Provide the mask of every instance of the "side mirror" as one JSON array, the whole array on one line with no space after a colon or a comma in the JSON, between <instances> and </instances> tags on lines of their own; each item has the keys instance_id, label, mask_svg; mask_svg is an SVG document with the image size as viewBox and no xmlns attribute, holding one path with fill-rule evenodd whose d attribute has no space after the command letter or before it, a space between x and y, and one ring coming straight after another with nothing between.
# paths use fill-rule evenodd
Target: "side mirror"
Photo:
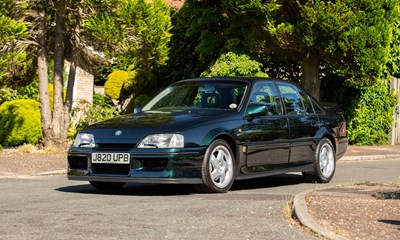
<instances>
[{"instance_id":1,"label":"side mirror","mask_svg":"<svg viewBox=\"0 0 400 240\"><path fill-rule=\"evenodd\" d=\"M250 104L247 109L247 115L250 117L264 116L268 115L268 113L267 106L258 104Z\"/></svg>"},{"instance_id":2,"label":"side mirror","mask_svg":"<svg viewBox=\"0 0 400 240\"><path fill-rule=\"evenodd\" d=\"M142 110L142 108L140 107L135 107L134 110L134 114L137 114L141 112Z\"/></svg>"}]
</instances>

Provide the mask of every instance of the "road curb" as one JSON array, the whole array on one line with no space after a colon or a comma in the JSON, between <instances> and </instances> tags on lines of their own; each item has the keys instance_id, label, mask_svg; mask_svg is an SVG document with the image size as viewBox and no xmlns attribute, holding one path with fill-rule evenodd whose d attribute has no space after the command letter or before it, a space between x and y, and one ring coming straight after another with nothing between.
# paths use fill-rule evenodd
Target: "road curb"
<instances>
[{"instance_id":1,"label":"road curb","mask_svg":"<svg viewBox=\"0 0 400 240\"><path fill-rule=\"evenodd\" d=\"M43 172L33 175L36 176L48 176L59 175L63 175L67 173L67 170L59 170L55 171L51 171Z\"/></svg>"},{"instance_id":2,"label":"road curb","mask_svg":"<svg viewBox=\"0 0 400 240\"><path fill-rule=\"evenodd\" d=\"M349 156L345 156L339 159L339 161L352 161L371 160L383 160L396 159L400 159L400 154L385 154L381 155L363 155Z\"/></svg>"},{"instance_id":3,"label":"road curb","mask_svg":"<svg viewBox=\"0 0 400 240\"><path fill-rule=\"evenodd\" d=\"M307 204L305 200L306 196L316 190L306 190L295 195L293 203L294 211L294 213L302 225L307 227L313 231L314 232L326 238L334 240L348 240L348 239L335 233L328 230L322 226L318 224L310 214L309 215ZM331 187L326 187L329 188Z\"/></svg>"}]
</instances>

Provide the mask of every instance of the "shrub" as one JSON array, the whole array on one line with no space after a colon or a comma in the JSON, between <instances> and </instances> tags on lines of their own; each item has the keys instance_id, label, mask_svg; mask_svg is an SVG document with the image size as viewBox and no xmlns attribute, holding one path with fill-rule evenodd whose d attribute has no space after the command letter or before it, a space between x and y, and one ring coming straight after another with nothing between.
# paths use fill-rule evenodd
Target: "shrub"
<instances>
[{"instance_id":1,"label":"shrub","mask_svg":"<svg viewBox=\"0 0 400 240\"><path fill-rule=\"evenodd\" d=\"M262 72L262 64L254 60L251 60L249 56L245 55L238 55L232 52L230 52L220 56L212 66L206 71L201 74L202 77L215 77L238 76L261 77L269 77L266 73Z\"/></svg>"},{"instance_id":2,"label":"shrub","mask_svg":"<svg viewBox=\"0 0 400 240\"><path fill-rule=\"evenodd\" d=\"M17 91L12 89L8 87L4 87L0 88L0 104L4 103L3 102L15 100L17 97Z\"/></svg>"},{"instance_id":3,"label":"shrub","mask_svg":"<svg viewBox=\"0 0 400 240\"><path fill-rule=\"evenodd\" d=\"M392 92L388 88L383 82L378 82L373 85L365 88L358 92L358 94L354 94L357 90L353 89L353 94L348 95L352 95L352 100L343 105L345 107L345 115L347 119L348 131L348 137L351 144L360 145L383 145L388 144L389 136L388 134L392 126L394 109L397 101L397 96Z\"/></svg>"},{"instance_id":4,"label":"shrub","mask_svg":"<svg viewBox=\"0 0 400 240\"><path fill-rule=\"evenodd\" d=\"M0 152L4 151L3 150L3 148L1 144L0 145Z\"/></svg>"},{"instance_id":5,"label":"shrub","mask_svg":"<svg viewBox=\"0 0 400 240\"><path fill-rule=\"evenodd\" d=\"M119 70L113 72L108 76L108 80L106 82L104 86L105 90L105 93L109 98L119 100L121 96L121 92L123 88L124 84L130 77L130 73L126 71Z\"/></svg>"},{"instance_id":6,"label":"shrub","mask_svg":"<svg viewBox=\"0 0 400 240\"><path fill-rule=\"evenodd\" d=\"M86 102L81 102L78 107L73 109L72 114L72 120L68 132L68 139L73 140L78 132L84 128L92 124L105 120L112 118L119 115L119 113L116 107L112 106L110 102L106 98L96 95L92 105ZM80 115L79 112L84 112L84 115Z\"/></svg>"},{"instance_id":7,"label":"shrub","mask_svg":"<svg viewBox=\"0 0 400 240\"><path fill-rule=\"evenodd\" d=\"M0 89L0 105L4 102L19 99L32 99L39 100L38 86L38 82L34 80L31 84L17 88L18 89L10 88L12 87L2 86Z\"/></svg>"},{"instance_id":8,"label":"shrub","mask_svg":"<svg viewBox=\"0 0 400 240\"><path fill-rule=\"evenodd\" d=\"M15 100L8 102L4 102L0 107L0 144L7 146L17 146L25 143L36 144L42 139L41 123L39 105L37 101L30 99L22 99L20 100Z\"/></svg>"},{"instance_id":9,"label":"shrub","mask_svg":"<svg viewBox=\"0 0 400 240\"><path fill-rule=\"evenodd\" d=\"M137 96L141 94L144 91L150 91L155 88L153 79L154 77L151 72L139 68L139 69L134 70L131 74L129 78L124 84L123 88L123 92L122 94L125 98L132 94L132 93Z\"/></svg>"},{"instance_id":10,"label":"shrub","mask_svg":"<svg viewBox=\"0 0 400 240\"><path fill-rule=\"evenodd\" d=\"M93 95L93 105L96 105L104 107L112 107L113 105L113 101L110 99L101 94L97 93L96 93L94 94Z\"/></svg>"}]
</instances>

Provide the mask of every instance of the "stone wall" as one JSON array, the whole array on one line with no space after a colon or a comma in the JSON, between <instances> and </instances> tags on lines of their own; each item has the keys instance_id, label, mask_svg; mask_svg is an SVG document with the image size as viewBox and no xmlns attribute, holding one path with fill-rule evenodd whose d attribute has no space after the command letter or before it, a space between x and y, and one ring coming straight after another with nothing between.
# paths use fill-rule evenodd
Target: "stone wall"
<instances>
[{"instance_id":1,"label":"stone wall","mask_svg":"<svg viewBox=\"0 0 400 240\"><path fill-rule=\"evenodd\" d=\"M74 89L73 100L73 104L76 104L82 101L82 100L90 104L92 104L93 100L94 82L94 76L88 72L79 67L77 69L75 82Z\"/></svg>"}]
</instances>

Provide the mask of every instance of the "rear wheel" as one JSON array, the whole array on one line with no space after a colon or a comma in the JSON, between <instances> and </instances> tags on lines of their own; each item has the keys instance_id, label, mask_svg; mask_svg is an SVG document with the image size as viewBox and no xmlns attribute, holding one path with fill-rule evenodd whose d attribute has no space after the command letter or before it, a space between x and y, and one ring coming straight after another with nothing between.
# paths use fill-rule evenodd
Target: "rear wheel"
<instances>
[{"instance_id":1,"label":"rear wheel","mask_svg":"<svg viewBox=\"0 0 400 240\"><path fill-rule=\"evenodd\" d=\"M202 192L206 192L223 193L228 191L232 185L234 180L234 170L235 168L234 163L235 161L233 153L229 145L223 140L217 139L210 145L206 152L204 160L202 166L202 173L203 185L195 185L196 190Z\"/></svg>"},{"instance_id":2,"label":"rear wheel","mask_svg":"<svg viewBox=\"0 0 400 240\"><path fill-rule=\"evenodd\" d=\"M103 182L93 181L89 181L90 184L95 188L101 190L117 190L122 188L125 184L126 183L120 182Z\"/></svg>"},{"instance_id":3,"label":"rear wheel","mask_svg":"<svg viewBox=\"0 0 400 240\"><path fill-rule=\"evenodd\" d=\"M312 166L313 170L309 172L303 172L303 175L306 182L328 183L333 177L335 172L336 164L336 160L335 151L333 145L328 139L324 138L318 143L316 152L314 158L312 162Z\"/></svg>"}]
</instances>

